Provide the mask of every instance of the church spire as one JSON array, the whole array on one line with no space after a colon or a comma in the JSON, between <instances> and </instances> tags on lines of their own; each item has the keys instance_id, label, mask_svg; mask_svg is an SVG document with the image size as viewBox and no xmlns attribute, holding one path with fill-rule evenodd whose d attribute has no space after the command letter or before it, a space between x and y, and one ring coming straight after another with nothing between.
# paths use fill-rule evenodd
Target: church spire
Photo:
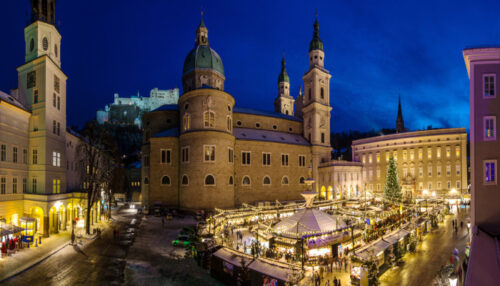
<instances>
[{"instance_id":1,"label":"church spire","mask_svg":"<svg viewBox=\"0 0 500 286\"><path fill-rule=\"evenodd\" d=\"M313 38L310 43L309 51L315 50L319 50L324 51L323 47L323 43L319 35L319 24L317 18L316 16L316 18L313 27L314 27L313 36Z\"/></svg>"},{"instance_id":2,"label":"church spire","mask_svg":"<svg viewBox=\"0 0 500 286\"><path fill-rule=\"evenodd\" d=\"M281 72L278 79L278 83L281 82L288 82L289 84L289 77L286 70L286 62L284 56L283 57L281 63Z\"/></svg>"},{"instance_id":3,"label":"church spire","mask_svg":"<svg viewBox=\"0 0 500 286\"><path fill-rule=\"evenodd\" d=\"M208 30L206 26L205 25L203 18L203 11L201 11L201 17L200 23L196 31L196 46L203 45L207 46L209 45L208 40Z\"/></svg>"},{"instance_id":4,"label":"church spire","mask_svg":"<svg viewBox=\"0 0 500 286\"><path fill-rule=\"evenodd\" d=\"M402 112L401 104L400 95L398 95L398 111L396 123L396 131L397 133L404 132L405 130L403 117Z\"/></svg>"}]
</instances>

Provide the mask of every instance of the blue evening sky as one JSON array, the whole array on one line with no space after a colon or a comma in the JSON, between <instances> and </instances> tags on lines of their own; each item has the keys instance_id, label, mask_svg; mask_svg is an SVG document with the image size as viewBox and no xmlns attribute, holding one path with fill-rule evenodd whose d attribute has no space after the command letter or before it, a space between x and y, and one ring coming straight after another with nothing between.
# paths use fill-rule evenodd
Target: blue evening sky
<instances>
[{"instance_id":1,"label":"blue evening sky","mask_svg":"<svg viewBox=\"0 0 500 286\"><path fill-rule=\"evenodd\" d=\"M462 55L463 48L468 46L500 43L499 1L357 1L221 1L99 0L77 1L66 0L57 2L56 17L62 37L62 69L68 75L67 98L68 125L79 125L95 116L95 111L113 100L113 92L126 97L135 94L148 95L151 88L167 89L182 86L181 80L184 58L194 46L195 30L199 23L200 7L203 6L205 22L209 30L210 46L218 52L224 63L226 78L225 90L235 97L237 106L271 110L277 93L277 82L282 54L284 49L291 82L291 93L296 97L304 74L308 68L308 48L313 32L314 13L317 9L321 36L325 49L325 66L331 73L332 131L394 128L397 111L397 95L401 94L405 125L411 129L420 129L431 125L435 127L469 127L468 78ZM2 36L0 48L0 90L7 92L17 86L17 76L15 68L24 63L24 42L23 29L28 18L29 0L14 0L1 3L0 31Z\"/></svg>"}]
</instances>

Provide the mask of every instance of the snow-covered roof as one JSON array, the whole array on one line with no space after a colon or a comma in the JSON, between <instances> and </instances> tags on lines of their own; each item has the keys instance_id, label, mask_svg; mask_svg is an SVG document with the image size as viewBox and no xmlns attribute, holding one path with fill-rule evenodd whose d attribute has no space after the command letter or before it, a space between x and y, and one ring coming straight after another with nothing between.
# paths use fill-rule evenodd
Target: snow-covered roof
<instances>
[{"instance_id":1,"label":"snow-covered roof","mask_svg":"<svg viewBox=\"0 0 500 286\"><path fill-rule=\"evenodd\" d=\"M4 101L8 103L24 110L29 112L29 111L22 103L12 96L8 94L1 91L0 92L0 101Z\"/></svg>"},{"instance_id":2,"label":"snow-covered roof","mask_svg":"<svg viewBox=\"0 0 500 286\"><path fill-rule=\"evenodd\" d=\"M363 247L355 251L354 255L363 260L369 260L371 256L375 256L390 247L392 244L388 242L381 239L378 239L378 240Z\"/></svg>"},{"instance_id":3,"label":"snow-covered roof","mask_svg":"<svg viewBox=\"0 0 500 286\"><path fill-rule=\"evenodd\" d=\"M238 267L241 267L241 262L243 258L243 260L245 267L253 261L252 257L235 251L230 250L226 248L221 248L213 254L215 256L229 263Z\"/></svg>"},{"instance_id":4,"label":"snow-covered roof","mask_svg":"<svg viewBox=\"0 0 500 286\"><path fill-rule=\"evenodd\" d=\"M290 268L286 268L281 266L266 262L259 259L255 261L248 266L249 269L253 270L268 276L274 278L278 279L282 281L288 282L293 272Z\"/></svg>"},{"instance_id":5,"label":"snow-covered roof","mask_svg":"<svg viewBox=\"0 0 500 286\"><path fill-rule=\"evenodd\" d=\"M307 208L299 211L291 216L284 219L273 227L273 231L279 233L286 233L295 236L300 236L308 234L323 233L333 231L344 228L348 225L344 222L341 218L329 215L317 209Z\"/></svg>"},{"instance_id":6,"label":"snow-covered roof","mask_svg":"<svg viewBox=\"0 0 500 286\"><path fill-rule=\"evenodd\" d=\"M310 144L302 135L266 130L255 129L245 128L233 128L233 134L237 139L242 140L249 140L264 141L289 144L310 146Z\"/></svg>"},{"instance_id":7,"label":"snow-covered roof","mask_svg":"<svg viewBox=\"0 0 500 286\"><path fill-rule=\"evenodd\" d=\"M384 240L392 244L394 244L402 238L409 234L409 232L408 231L404 229L401 229L397 231L389 234L390 235L383 236L383 240Z\"/></svg>"}]
</instances>

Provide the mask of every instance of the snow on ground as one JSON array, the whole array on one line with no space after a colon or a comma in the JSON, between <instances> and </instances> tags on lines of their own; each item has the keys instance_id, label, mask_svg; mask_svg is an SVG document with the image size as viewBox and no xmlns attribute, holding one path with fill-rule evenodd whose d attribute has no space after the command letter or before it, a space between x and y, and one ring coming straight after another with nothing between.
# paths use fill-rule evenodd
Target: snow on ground
<instances>
[{"instance_id":1,"label":"snow on ground","mask_svg":"<svg viewBox=\"0 0 500 286\"><path fill-rule=\"evenodd\" d=\"M171 246L171 241L177 238L179 232L184 226L195 225L196 221L192 217L178 218L168 221L162 226L161 217L148 216L144 216L143 220L134 243L130 248L128 252L125 273L125 285L220 285L220 283L213 279L207 271L198 266L192 257L184 257L185 253L184 248Z\"/></svg>"}]
</instances>

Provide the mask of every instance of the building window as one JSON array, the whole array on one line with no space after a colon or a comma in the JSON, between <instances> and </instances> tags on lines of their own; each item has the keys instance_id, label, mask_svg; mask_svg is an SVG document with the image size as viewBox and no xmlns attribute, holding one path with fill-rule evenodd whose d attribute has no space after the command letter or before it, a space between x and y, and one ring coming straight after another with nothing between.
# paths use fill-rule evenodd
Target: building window
<instances>
[{"instance_id":1,"label":"building window","mask_svg":"<svg viewBox=\"0 0 500 286\"><path fill-rule=\"evenodd\" d=\"M170 164L171 162L171 149L162 149L161 152L161 163L164 164Z\"/></svg>"},{"instance_id":2,"label":"building window","mask_svg":"<svg viewBox=\"0 0 500 286\"><path fill-rule=\"evenodd\" d=\"M37 180L38 179L34 178L32 180L32 192L35 193L37 192Z\"/></svg>"},{"instance_id":3,"label":"building window","mask_svg":"<svg viewBox=\"0 0 500 286\"><path fill-rule=\"evenodd\" d=\"M184 121L183 126L183 127L185 131L190 129L190 116L189 114L185 114L184 116L183 123Z\"/></svg>"},{"instance_id":4,"label":"building window","mask_svg":"<svg viewBox=\"0 0 500 286\"><path fill-rule=\"evenodd\" d=\"M283 176L282 181L282 185L288 185L289 184L289 180L287 176Z\"/></svg>"},{"instance_id":5,"label":"building window","mask_svg":"<svg viewBox=\"0 0 500 286\"><path fill-rule=\"evenodd\" d=\"M437 183L437 190L440 190L441 188L441 183L439 180Z\"/></svg>"},{"instance_id":6,"label":"building window","mask_svg":"<svg viewBox=\"0 0 500 286\"><path fill-rule=\"evenodd\" d=\"M447 176L450 176L451 174L451 167L452 166L448 165L446 167L446 172Z\"/></svg>"},{"instance_id":7,"label":"building window","mask_svg":"<svg viewBox=\"0 0 500 286\"><path fill-rule=\"evenodd\" d=\"M430 182L429 181L428 186L429 191L432 190L432 182Z\"/></svg>"},{"instance_id":8,"label":"building window","mask_svg":"<svg viewBox=\"0 0 500 286\"><path fill-rule=\"evenodd\" d=\"M311 88L309 88L308 91L308 99L311 100Z\"/></svg>"},{"instance_id":9,"label":"building window","mask_svg":"<svg viewBox=\"0 0 500 286\"><path fill-rule=\"evenodd\" d=\"M370 153L368 156L368 161L371 165L372 161L372 156Z\"/></svg>"},{"instance_id":10,"label":"building window","mask_svg":"<svg viewBox=\"0 0 500 286\"><path fill-rule=\"evenodd\" d=\"M22 189L23 193L26 193L27 191L27 180L28 179L24 178L22 180L23 186L22 184Z\"/></svg>"},{"instance_id":11,"label":"building window","mask_svg":"<svg viewBox=\"0 0 500 286\"><path fill-rule=\"evenodd\" d=\"M251 183L249 176L244 176L242 180L242 185L250 185Z\"/></svg>"},{"instance_id":12,"label":"building window","mask_svg":"<svg viewBox=\"0 0 500 286\"><path fill-rule=\"evenodd\" d=\"M27 73L27 89L35 87L36 83L36 71L32 71Z\"/></svg>"},{"instance_id":13,"label":"building window","mask_svg":"<svg viewBox=\"0 0 500 286\"><path fill-rule=\"evenodd\" d=\"M242 151L242 165L250 165L251 161L251 153L248 151Z\"/></svg>"},{"instance_id":14,"label":"building window","mask_svg":"<svg viewBox=\"0 0 500 286\"><path fill-rule=\"evenodd\" d=\"M0 193L2 194L6 194L6 177L1 177L0 180Z\"/></svg>"},{"instance_id":15,"label":"building window","mask_svg":"<svg viewBox=\"0 0 500 286\"><path fill-rule=\"evenodd\" d=\"M60 167L61 157L61 153L57 152L54 151L53 154L53 165L51 166Z\"/></svg>"},{"instance_id":16,"label":"building window","mask_svg":"<svg viewBox=\"0 0 500 286\"><path fill-rule=\"evenodd\" d=\"M428 159L432 159L432 148L428 148L427 151L427 155Z\"/></svg>"},{"instance_id":17,"label":"building window","mask_svg":"<svg viewBox=\"0 0 500 286\"><path fill-rule=\"evenodd\" d=\"M423 190L423 182L420 182L419 185L419 190Z\"/></svg>"},{"instance_id":18,"label":"building window","mask_svg":"<svg viewBox=\"0 0 500 286\"><path fill-rule=\"evenodd\" d=\"M232 130L232 119L228 114L227 119L227 130L230 131Z\"/></svg>"},{"instance_id":19,"label":"building window","mask_svg":"<svg viewBox=\"0 0 500 286\"><path fill-rule=\"evenodd\" d=\"M299 167L305 167L305 163L306 157L303 155L299 155Z\"/></svg>"},{"instance_id":20,"label":"building window","mask_svg":"<svg viewBox=\"0 0 500 286\"><path fill-rule=\"evenodd\" d=\"M362 163L365 164L366 163L366 159L365 155L362 155Z\"/></svg>"},{"instance_id":21,"label":"building window","mask_svg":"<svg viewBox=\"0 0 500 286\"><path fill-rule=\"evenodd\" d=\"M204 162L214 162L215 160L215 146L213 145L204 145Z\"/></svg>"},{"instance_id":22,"label":"building window","mask_svg":"<svg viewBox=\"0 0 500 286\"><path fill-rule=\"evenodd\" d=\"M60 124L61 123L57 122L57 134L59 137L60 133Z\"/></svg>"},{"instance_id":23,"label":"building window","mask_svg":"<svg viewBox=\"0 0 500 286\"><path fill-rule=\"evenodd\" d=\"M451 149L448 145L446 148L446 158L450 158L451 154Z\"/></svg>"},{"instance_id":24,"label":"building window","mask_svg":"<svg viewBox=\"0 0 500 286\"><path fill-rule=\"evenodd\" d=\"M419 177L423 177L423 167L419 167Z\"/></svg>"},{"instance_id":25,"label":"building window","mask_svg":"<svg viewBox=\"0 0 500 286\"><path fill-rule=\"evenodd\" d=\"M271 185L271 180L269 176L265 176L263 180L263 185Z\"/></svg>"},{"instance_id":26,"label":"building window","mask_svg":"<svg viewBox=\"0 0 500 286\"><path fill-rule=\"evenodd\" d=\"M61 102L60 98L61 99L59 95L57 98L57 109L60 110L60 100Z\"/></svg>"},{"instance_id":27,"label":"building window","mask_svg":"<svg viewBox=\"0 0 500 286\"><path fill-rule=\"evenodd\" d=\"M53 193L55 194L59 194L60 192L60 180L58 179L53 179Z\"/></svg>"},{"instance_id":28,"label":"building window","mask_svg":"<svg viewBox=\"0 0 500 286\"><path fill-rule=\"evenodd\" d=\"M393 155L394 161L397 161L397 151L393 151Z\"/></svg>"},{"instance_id":29,"label":"building window","mask_svg":"<svg viewBox=\"0 0 500 286\"><path fill-rule=\"evenodd\" d=\"M456 189L459 190L460 190L461 186L461 185L460 181L456 181Z\"/></svg>"},{"instance_id":30,"label":"building window","mask_svg":"<svg viewBox=\"0 0 500 286\"><path fill-rule=\"evenodd\" d=\"M376 162L379 163L380 163L380 154L378 151L376 154Z\"/></svg>"},{"instance_id":31,"label":"building window","mask_svg":"<svg viewBox=\"0 0 500 286\"><path fill-rule=\"evenodd\" d=\"M484 172L483 170L484 176L484 184L496 184L496 160L485 160L484 162L483 160L483 164Z\"/></svg>"},{"instance_id":32,"label":"building window","mask_svg":"<svg viewBox=\"0 0 500 286\"><path fill-rule=\"evenodd\" d=\"M428 166L428 177L431 177L432 175L432 166Z\"/></svg>"},{"instance_id":33,"label":"building window","mask_svg":"<svg viewBox=\"0 0 500 286\"><path fill-rule=\"evenodd\" d=\"M321 143L325 143L325 134L323 133L321 133Z\"/></svg>"},{"instance_id":34,"label":"building window","mask_svg":"<svg viewBox=\"0 0 500 286\"><path fill-rule=\"evenodd\" d=\"M55 120L53 120L53 134L56 134L57 125Z\"/></svg>"},{"instance_id":35,"label":"building window","mask_svg":"<svg viewBox=\"0 0 500 286\"><path fill-rule=\"evenodd\" d=\"M169 176L166 175L162 177L161 182L162 185L169 185L171 184L171 180L170 180Z\"/></svg>"},{"instance_id":36,"label":"building window","mask_svg":"<svg viewBox=\"0 0 500 286\"><path fill-rule=\"evenodd\" d=\"M300 177L299 182L299 184L305 184L305 178L304 177Z\"/></svg>"},{"instance_id":37,"label":"building window","mask_svg":"<svg viewBox=\"0 0 500 286\"><path fill-rule=\"evenodd\" d=\"M403 168L403 177L407 177L408 173L408 172L407 168Z\"/></svg>"},{"instance_id":38,"label":"building window","mask_svg":"<svg viewBox=\"0 0 500 286\"><path fill-rule=\"evenodd\" d=\"M438 146L436 152L436 156L439 160L441 157L441 148L442 147Z\"/></svg>"},{"instance_id":39,"label":"building window","mask_svg":"<svg viewBox=\"0 0 500 286\"><path fill-rule=\"evenodd\" d=\"M271 154L269 153L262 153L262 165L265 166L270 166L271 164L270 157L271 159Z\"/></svg>"},{"instance_id":40,"label":"building window","mask_svg":"<svg viewBox=\"0 0 500 286\"><path fill-rule=\"evenodd\" d=\"M460 175L460 165L457 164L456 167L456 174L457 176Z\"/></svg>"},{"instance_id":41,"label":"building window","mask_svg":"<svg viewBox=\"0 0 500 286\"><path fill-rule=\"evenodd\" d=\"M23 149L23 163L26 164L27 164L27 159L28 155L27 153L27 149Z\"/></svg>"},{"instance_id":42,"label":"building window","mask_svg":"<svg viewBox=\"0 0 500 286\"><path fill-rule=\"evenodd\" d=\"M204 127L207 128L211 128L215 127L215 113L212 111L208 111L204 112Z\"/></svg>"},{"instance_id":43,"label":"building window","mask_svg":"<svg viewBox=\"0 0 500 286\"><path fill-rule=\"evenodd\" d=\"M233 176L230 176L229 179L229 185L233 185L234 181L233 180Z\"/></svg>"},{"instance_id":44,"label":"building window","mask_svg":"<svg viewBox=\"0 0 500 286\"><path fill-rule=\"evenodd\" d=\"M418 151L418 159L421 160L423 159L423 150L421 147Z\"/></svg>"},{"instance_id":45,"label":"building window","mask_svg":"<svg viewBox=\"0 0 500 286\"><path fill-rule=\"evenodd\" d=\"M376 172L377 178L380 178L381 174L380 168L379 170L377 167Z\"/></svg>"},{"instance_id":46,"label":"building window","mask_svg":"<svg viewBox=\"0 0 500 286\"><path fill-rule=\"evenodd\" d=\"M33 94L33 102L34 104L38 103L38 98L39 100L38 93L38 89L34 89Z\"/></svg>"},{"instance_id":47,"label":"building window","mask_svg":"<svg viewBox=\"0 0 500 286\"><path fill-rule=\"evenodd\" d=\"M53 95L53 107L56 107L57 105L57 98L56 100L57 97L55 93Z\"/></svg>"},{"instance_id":48,"label":"building window","mask_svg":"<svg viewBox=\"0 0 500 286\"><path fill-rule=\"evenodd\" d=\"M183 175L181 182L182 185L187 185L189 184L189 180L187 175Z\"/></svg>"},{"instance_id":49,"label":"building window","mask_svg":"<svg viewBox=\"0 0 500 286\"><path fill-rule=\"evenodd\" d=\"M484 116L483 119L484 132L483 139L486 141L496 140L496 116Z\"/></svg>"},{"instance_id":50,"label":"building window","mask_svg":"<svg viewBox=\"0 0 500 286\"><path fill-rule=\"evenodd\" d=\"M59 78L55 75L54 76L54 89L58 94L60 91L60 82Z\"/></svg>"},{"instance_id":51,"label":"building window","mask_svg":"<svg viewBox=\"0 0 500 286\"><path fill-rule=\"evenodd\" d=\"M389 162L390 154L390 152L386 152L385 155L386 153L386 162Z\"/></svg>"},{"instance_id":52,"label":"building window","mask_svg":"<svg viewBox=\"0 0 500 286\"><path fill-rule=\"evenodd\" d=\"M186 146L181 148L181 162L183 163L185 163L189 162L189 146Z\"/></svg>"},{"instance_id":53,"label":"building window","mask_svg":"<svg viewBox=\"0 0 500 286\"><path fill-rule=\"evenodd\" d=\"M288 166L288 154L282 154L281 157L282 164L280 165L284 166Z\"/></svg>"},{"instance_id":54,"label":"building window","mask_svg":"<svg viewBox=\"0 0 500 286\"><path fill-rule=\"evenodd\" d=\"M407 151L405 150L403 150L403 160L406 161L407 159Z\"/></svg>"},{"instance_id":55,"label":"building window","mask_svg":"<svg viewBox=\"0 0 500 286\"><path fill-rule=\"evenodd\" d=\"M447 189L450 190L451 188L451 182L449 181L447 181Z\"/></svg>"},{"instance_id":56,"label":"building window","mask_svg":"<svg viewBox=\"0 0 500 286\"><path fill-rule=\"evenodd\" d=\"M144 184L147 185L149 184L149 180L148 177L145 177L144 180Z\"/></svg>"},{"instance_id":57,"label":"building window","mask_svg":"<svg viewBox=\"0 0 500 286\"><path fill-rule=\"evenodd\" d=\"M0 156L0 160L2 161L6 161L6 146L7 145L3 144L1 146Z\"/></svg>"},{"instance_id":58,"label":"building window","mask_svg":"<svg viewBox=\"0 0 500 286\"><path fill-rule=\"evenodd\" d=\"M232 148L228 148L228 161L229 163L233 163L234 161L234 152Z\"/></svg>"},{"instance_id":59,"label":"building window","mask_svg":"<svg viewBox=\"0 0 500 286\"><path fill-rule=\"evenodd\" d=\"M13 147L13 162L16 163L18 162L18 149L17 147Z\"/></svg>"},{"instance_id":60,"label":"building window","mask_svg":"<svg viewBox=\"0 0 500 286\"><path fill-rule=\"evenodd\" d=\"M413 161L414 159L414 151L412 148L410 151L410 160Z\"/></svg>"},{"instance_id":61,"label":"building window","mask_svg":"<svg viewBox=\"0 0 500 286\"><path fill-rule=\"evenodd\" d=\"M33 149L32 154L32 162L33 164L37 164L38 162L38 154L37 149Z\"/></svg>"},{"instance_id":62,"label":"building window","mask_svg":"<svg viewBox=\"0 0 500 286\"><path fill-rule=\"evenodd\" d=\"M12 193L17 193L17 178L13 178L12 185Z\"/></svg>"},{"instance_id":63,"label":"building window","mask_svg":"<svg viewBox=\"0 0 500 286\"><path fill-rule=\"evenodd\" d=\"M437 166L437 175L438 177L441 176L441 166Z\"/></svg>"},{"instance_id":64,"label":"building window","mask_svg":"<svg viewBox=\"0 0 500 286\"><path fill-rule=\"evenodd\" d=\"M489 75L483 75L484 89L484 97L487 98L492 98L496 96L495 89L495 85L496 75L492 74L487 74Z\"/></svg>"},{"instance_id":65,"label":"building window","mask_svg":"<svg viewBox=\"0 0 500 286\"><path fill-rule=\"evenodd\" d=\"M320 90L320 95L321 99L324 99L324 89L322 86Z\"/></svg>"},{"instance_id":66,"label":"building window","mask_svg":"<svg viewBox=\"0 0 500 286\"><path fill-rule=\"evenodd\" d=\"M455 149L455 153L457 158L461 157L460 156L460 146L456 146Z\"/></svg>"}]
</instances>

